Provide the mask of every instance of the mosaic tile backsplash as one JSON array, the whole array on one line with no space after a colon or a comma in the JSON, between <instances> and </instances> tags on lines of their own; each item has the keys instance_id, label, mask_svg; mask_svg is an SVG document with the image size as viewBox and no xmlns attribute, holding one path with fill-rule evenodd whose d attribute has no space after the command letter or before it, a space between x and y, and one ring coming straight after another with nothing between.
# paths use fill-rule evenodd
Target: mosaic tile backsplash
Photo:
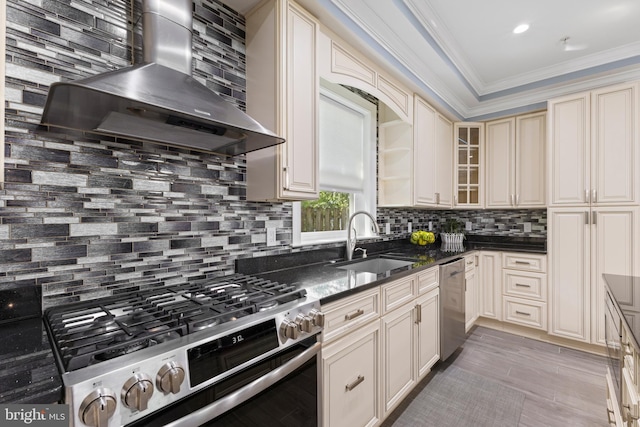
<instances>
[{"instance_id":1,"label":"mosaic tile backsplash","mask_svg":"<svg viewBox=\"0 0 640 427\"><path fill-rule=\"evenodd\" d=\"M77 79L132 64L131 56L140 57L139 28L130 29L131 2L123 0L78 0L74 2L7 0L5 155L6 159L5 188L0 193L0 291L35 288L42 293L44 307L135 289L182 282L194 278L216 277L234 272L235 258L281 254L311 248L291 248L292 212L291 203L257 203L245 201L245 157L231 158L185 150L42 127L39 123L49 85L60 80ZM243 110L245 106L245 86L244 17L214 0L195 0L194 7L193 76ZM439 211L379 209L379 224L390 223L393 231L385 239L406 235L406 225L410 220L415 228L425 227L429 220L439 224L452 215L473 223L478 234L524 235L523 222L533 222L532 232L525 235L546 236L546 211ZM266 227L277 227L278 246L266 247Z\"/></svg>"}]
</instances>

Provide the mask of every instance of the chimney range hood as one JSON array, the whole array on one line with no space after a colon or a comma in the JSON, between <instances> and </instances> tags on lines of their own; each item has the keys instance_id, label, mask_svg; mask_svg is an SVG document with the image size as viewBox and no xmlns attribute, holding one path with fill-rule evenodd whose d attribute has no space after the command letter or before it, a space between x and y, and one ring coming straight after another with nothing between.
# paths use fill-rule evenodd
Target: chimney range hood
<instances>
[{"instance_id":1,"label":"chimney range hood","mask_svg":"<svg viewBox=\"0 0 640 427\"><path fill-rule=\"evenodd\" d=\"M233 156L283 143L284 139L267 130L246 114L196 80L191 76L192 60L192 0L143 0L143 63L129 67L70 82L58 82L51 85L41 120L42 124L134 139L153 141L169 145Z\"/></svg>"}]
</instances>

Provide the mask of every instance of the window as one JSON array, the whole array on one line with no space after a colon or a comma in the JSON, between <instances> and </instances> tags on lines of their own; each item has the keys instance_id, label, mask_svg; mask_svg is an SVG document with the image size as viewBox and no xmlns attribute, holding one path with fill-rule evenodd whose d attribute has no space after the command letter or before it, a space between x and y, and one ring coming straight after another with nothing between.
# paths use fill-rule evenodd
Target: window
<instances>
[{"instance_id":1,"label":"window","mask_svg":"<svg viewBox=\"0 0 640 427\"><path fill-rule=\"evenodd\" d=\"M318 243L345 240L348 217L354 212L364 210L375 216L376 207L375 202L376 181L375 173L376 139L376 106L362 97L342 87L322 80L321 85L319 123L319 179L321 193L319 199L313 201L297 202L293 204L293 245ZM364 216L357 216L355 225L359 237L373 236L369 219Z\"/></svg>"}]
</instances>

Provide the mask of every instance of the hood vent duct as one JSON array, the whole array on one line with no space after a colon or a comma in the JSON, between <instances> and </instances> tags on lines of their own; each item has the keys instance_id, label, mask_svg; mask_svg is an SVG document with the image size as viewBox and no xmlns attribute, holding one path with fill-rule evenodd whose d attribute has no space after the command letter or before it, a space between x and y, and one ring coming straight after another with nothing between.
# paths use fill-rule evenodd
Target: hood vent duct
<instances>
[{"instance_id":1,"label":"hood vent duct","mask_svg":"<svg viewBox=\"0 0 640 427\"><path fill-rule=\"evenodd\" d=\"M42 118L42 124L134 139L158 142L169 145L233 156L279 144L285 141L262 126L246 114L196 80L191 76L192 60L192 0L143 0L143 63L129 67L70 82L59 82L51 85Z\"/></svg>"}]
</instances>

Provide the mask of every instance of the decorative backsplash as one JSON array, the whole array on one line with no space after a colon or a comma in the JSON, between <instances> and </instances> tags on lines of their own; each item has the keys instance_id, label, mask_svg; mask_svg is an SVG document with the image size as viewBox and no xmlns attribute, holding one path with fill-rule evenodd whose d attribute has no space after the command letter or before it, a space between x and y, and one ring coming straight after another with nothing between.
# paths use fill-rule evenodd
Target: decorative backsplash
<instances>
[{"instance_id":1,"label":"decorative backsplash","mask_svg":"<svg viewBox=\"0 0 640 427\"><path fill-rule=\"evenodd\" d=\"M236 258L272 255L317 248L292 248L292 204L246 202L245 165L244 156L229 159L214 155L57 129L49 131L39 124L49 84L62 79L77 79L131 64L130 31L128 27L130 0L87 0L76 2L7 0L6 78L5 87L6 118L6 186L0 193L0 290L21 289L42 291L43 308L61 303L99 297L126 290L183 282L193 278L213 277L233 273ZM194 0L194 77L244 110L245 88L244 18L216 0ZM533 222L533 235L546 235L545 211L429 211L414 209L379 209L379 224L391 223L392 234L383 237L389 239L406 235L406 223L412 220L414 228L425 228L428 221L441 222L451 215L474 222L474 232L521 236L523 222ZM277 246L266 247L266 226L277 228ZM135 51L138 58L141 42L136 35Z\"/></svg>"},{"instance_id":2,"label":"decorative backsplash","mask_svg":"<svg viewBox=\"0 0 640 427\"><path fill-rule=\"evenodd\" d=\"M151 144L43 128L39 123L49 84L62 79L76 79L129 65L127 19L131 2L100 0L72 3L46 1L32 4L17 0L7 1L6 160L6 187L0 194L0 289L42 287L43 306L98 297L126 289L150 287L162 283L175 283L198 277L212 277L234 272L234 259L257 252L272 255L284 250L282 246L266 247L266 225L282 230L291 229L291 205L245 202L245 157L228 158ZM245 86L244 18L216 1L195 1L194 12L194 77L244 110Z\"/></svg>"},{"instance_id":3,"label":"decorative backsplash","mask_svg":"<svg viewBox=\"0 0 640 427\"><path fill-rule=\"evenodd\" d=\"M466 234L529 237L536 237L547 238L546 209L494 210L435 210L413 209L391 209L379 208L377 221L380 225L389 222L392 234L406 234L409 221L413 230L422 229L426 231L431 220L434 231L441 232L447 219L456 219L462 223L471 222L473 228L469 231L465 231ZM525 223L531 223L531 232L524 232Z\"/></svg>"}]
</instances>

